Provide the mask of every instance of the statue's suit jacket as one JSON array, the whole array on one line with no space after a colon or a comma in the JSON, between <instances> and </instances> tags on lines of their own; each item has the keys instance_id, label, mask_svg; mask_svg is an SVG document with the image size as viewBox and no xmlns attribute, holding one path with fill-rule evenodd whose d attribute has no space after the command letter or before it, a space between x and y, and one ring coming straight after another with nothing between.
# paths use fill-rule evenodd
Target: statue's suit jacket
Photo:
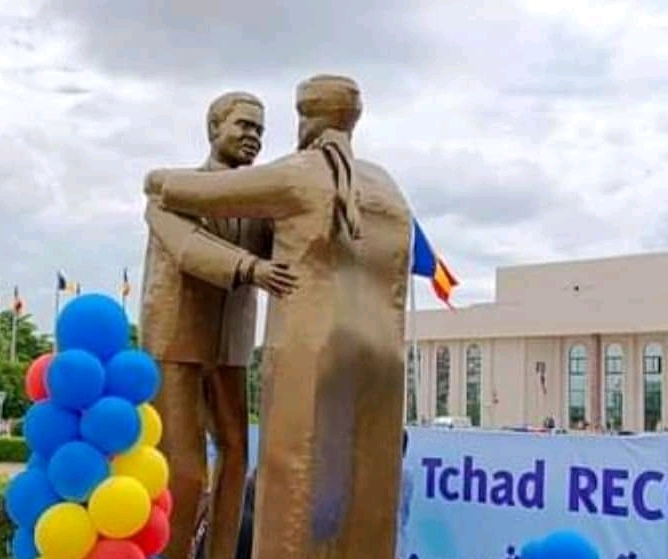
<instances>
[{"instance_id":1,"label":"statue's suit jacket","mask_svg":"<svg viewBox=\"0 0 668 559\"><path fill-rule=\"evenodd\" d=\"M142 346L160 360L187 363L247 366L254 344L257 301L257 289L250 285L240 285L232 289L236 272L241 269L246 270L257 257L267 258L271 256L272 237L270 224L263 221L233 218L212 220L198 219L167 211L159 205L159 192L154 185L146 183L145 188L148 199L145 217L149 230L142 294L140 333ZM208 162L195 172L212 171L212 163Z\"/></svg>"},{"instance_id":2,"label":"statue's suit jacket","mask_svg":"<svg viewBox=\"0 0 668 559\"><path fill-rule=\"evenodd\" d=\"M345 536L355 509L350 490L356 483L356 433L355 416L359 375L372 363L389 364L394 376L399 367L403 371L403 340L399 340L398 306L405 294L408 249L407 226L379 249L395 263L382 270L376 265L374 279L385 293L395 293L390 299L364 293L371 282L361 269L360 263L372 246L365 248L338 231L335 182L321 150L307 150L264 165L222 173L178 173L168 176L162 190L162 203L170 209L211 218L237 216L274 219L274 258L288 262L300 278L298 290L283 299L270 299L262 367L263 388L255 531L253 554L256 559L302 559L329 556ZM371 317L378 314L391 322L386 339L366 330ZM382 518L392 518L391 532L378 535L392 539L396 524L396 506ZM387 500L387 486L382 494L370 497L383 504ZM354 546L346 548L345 557L357 557ZM403 402L403 391L399 388L399 401ZM398 475L393 465L388 472ZM373 236L383 245L380 235Z\"/></svg>"}]
</instances>

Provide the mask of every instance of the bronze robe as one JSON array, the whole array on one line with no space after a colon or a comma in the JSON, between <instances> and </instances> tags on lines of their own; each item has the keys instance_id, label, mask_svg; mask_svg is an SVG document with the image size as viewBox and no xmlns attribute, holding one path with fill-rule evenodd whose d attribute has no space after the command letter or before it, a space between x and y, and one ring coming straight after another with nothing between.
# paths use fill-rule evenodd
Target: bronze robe
<instances>
[{"instance_id":1,"label":"bronze robe","mask_svg":"<svg viewBox=\"0 0 668 559\"><path fill-rule=\"evenodd\" d=\"M224 173L178 173L167 178L163 188L163 203L171 209L208 217L238 216L274 219L274 258L289 263L301 279L299 289L285 299L270 299L263 363L263 391L254 548L254 557L262 559L343 556L336 550L345 544L345 557L358 557L353 539L361 534L350 531L350 519L355 515L358 499L373 499L384 504L388 494L398 492L398 479L383 477L395 487L383 487L383 494L370 496L352 488L359 485L354 469L368 466L369 462L360 460L355 447L358 435L355 413L358 400L359 378L373 362L389 367L393 376L400 365L403 376L403 339L397 340L397 305L405 294L407 266L400 270L409 244L401 233L401 246L388 246L382 252L397 264L374 269L374 281L383 284L382 293L397 293L392 299L366 292L372 282L363 263L372 247L337 234L335 185L330 168L319 149L295 154L265 165ZM396 497L394 509L380 515L379 529L386 528L383 534L366 534L364 538L391 537L396 529ZM374 317L390 317L389 338L368 329ZM401 417L398 426L391 426L389 438L395 439L399 454ZM396 476L397 464L388 466L389 477ZM373 453L374 448L360 450Z\"/></svg>"}]
</instances>

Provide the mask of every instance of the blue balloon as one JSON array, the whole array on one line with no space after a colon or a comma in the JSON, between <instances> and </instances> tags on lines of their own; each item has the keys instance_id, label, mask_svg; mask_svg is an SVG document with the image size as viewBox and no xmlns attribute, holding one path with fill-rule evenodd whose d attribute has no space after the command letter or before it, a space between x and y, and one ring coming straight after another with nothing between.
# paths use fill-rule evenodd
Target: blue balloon
<instances>
[{"instance_id":1,"label":"blue balloon","mask_svg":"<svg viewBox=\"0 0 668 559\"><path fill-rule=\"evenodd\" d=\"M526 543L522 548L520 554L520 559L543 559L543 548L541 540L534 540Z\"/></svg>"},{"instance_id":2,"label":"blue balloon","mask_svg":"<svg viewBox=\"0 0 668 559\"><path fill-rule=\"evenodd\" d=\"M44 471L39 469L30 469L22 472L13 478L10 482L5 493L5 507L10 518L17 526L31 530L44 511L60 501L58 496L53 489Z\"/></svg>"},{"instance_id":3,"label":"blue balloon","mask_svg":"<svg viewBox=\"0 0 668 559\"><path fill-rule=\"evenodd\" d=\"M543 541L541 559L562 559L567 557L569 559L600 559L599 554L593 545L578 533L573 531L564 530L562 531L557 531L547 536Z\"/></svg>"},{"instance_id":4,"label":"blue balloon","mask_svg":"<svg viewBox=\"0 0 668 559\"><path fill-rule=\"evenodd\" d=\"M41 455L33 452L30 456L28 461L26 464L26 468L30 469L31 468L35 468L39 469L46 470L48 464L48 460L44 459Z\"/></svg>"},{"instance_id":5,"label":"blue balloon","mask_svg":"<svg viewBox=\"0 0 668 559\"><path fill-rule=\"evenodd\" d=\"M102 396L105 383L105 371L101 362L92 354L82 350L68 350L55 354L48 368L46 376L46 384L50 399L54 403L62 407L73 410L81 410L87 408Z\"/></svg>"},{"instance_id":6,"label":"blue balloon","mask_svg":"<svg viewBox=\"0 0 668 559\"><path fill-rule=\"evenodd\" d=\"M57 493L65 500L79 502L86 502L92 492L110 473L110 467L106 457L90 444L80 441L74 441L64 445L55 452L48 465L47 474L49 481Z\"/></svg>"},{"instance_id":7,"label":"blue balloon","mask_svg":"<svg viewBox=\"0 0 668 559\"><path fill-rule=\"evenodd\" d=\"M63 309L58 318L56 326L56 340L59 351L78 349L90 352L104 362L108 361L114 354L127 348L129 343L130 326L124 309L113 298L100 294L86 294L72 299Z\"/></svg>"},{"instance_id":8,"label":"blue balloon","mask_svg":"<svg viewBox=\"0 0 668 559\"><path fill-rule=\"evenodd\" d=\"M23 528L19 528L15 533L12 539L12 555L13 559L37 559L40 555L36 547L34 540L34 535L33 530Z\"/></svg>"},{"instance_id":9,"label":"blue balloon","mask_svg":"<svg viewBox=\"0 0 668 559\"><path fill-rule=\"evenodd\" d=\"M134 445L139 439L141 428L141 421L137 408L125 399L112 396L102 397L82 415L80 431L82 438L106 455L122 453Z\"/></svg>"},{"instance_id":10,"label":"blue balloon","mask_svg":"<svg viewBox=\"0 0 668 559\"><path fill-rule=\"evenodd\" d=\"M144 403L153 399L157 393L160 386L160 372L156 362L148 353L140 350L127 350L118 353L107 363L107 381L106 390L107 394L124 398L136 405Z\"/></svg>"},{"instance_id":11,"label":"blue balloon","mask_svg":"<svg viewBox=\"0 0 668 559\"><path fill-rule=\"evenodd\" d=\"M34 452L41 455L44 459L50 459L51 455L62 445L78 438L79 424L78 414L60 407L49 401L42 401L32 405L25 416L23 431L26 440L30 449Z\"/></svg>"}]
</instances>

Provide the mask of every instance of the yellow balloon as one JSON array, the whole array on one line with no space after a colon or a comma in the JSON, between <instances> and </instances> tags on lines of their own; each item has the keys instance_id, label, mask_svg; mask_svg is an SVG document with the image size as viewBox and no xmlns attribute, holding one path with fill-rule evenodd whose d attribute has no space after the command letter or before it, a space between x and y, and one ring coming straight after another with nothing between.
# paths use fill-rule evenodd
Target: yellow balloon
<instances>
[{"instance_id":1,"label":"yellow balloon","mask_svg":"<svg viewBox=\"0 0 668 559\"><path fill-rule=\"evenodd\" d=\"M141 426L141 432L138 445L157 446L161 439L163 427L161 418L156 409L151 404L144 404L138 407L138 411L140 416Z\"/></svg>"},{"instance_id":2,"label":"yellow balloon","mask_svg":"<svg viewBox=\"0 0 668 559\"><path fill-rule=\"evenodd\" d=\"M60 503L49 508L39 518L35 527L35 545L42 556L64 559L84 559L94 546L97 539L97 533L88 513L83 506L73 503Z\"/></svg>"},{"instance_id":3,"label":"yellow balloon","mask_svg":"<svg viewBox=\"0 0 668 559\"><path fill-rule=\"evenodd\" d=\"M91 495L88 505L88 510L93 524L101 534L109 538L122 539L132 536L142 529L150 516L151 500L144 486L135 479L127 476L112 476L100 484Z\"/></svg>"},{"instance_id":4,"label":"yellow balloon","mask_svg":"<svg viewBox=\"0 0 668 559\"><path fill-rule=\"evenodd\" d=\"M156 498L161 492L167 488L169 480L169 468L166 459L162 453L154 447L143 445L134 448L125 453L116 456L111 463L111 470L114 475L125 476L131 477L139 481L146 489L151 499Z\"/></svg>"}]
</instances>

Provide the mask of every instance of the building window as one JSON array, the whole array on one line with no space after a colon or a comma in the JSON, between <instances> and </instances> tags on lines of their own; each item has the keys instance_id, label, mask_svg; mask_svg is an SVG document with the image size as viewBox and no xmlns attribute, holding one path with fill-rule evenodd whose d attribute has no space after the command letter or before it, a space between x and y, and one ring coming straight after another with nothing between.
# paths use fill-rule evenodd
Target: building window
<instances>
[{"instance_id":1,"label":"building window","mask_svg":"<svg viewBox=\"0 0 668 559\"><path fill-rule=\"evenodd\" d=\"M610 344L605 349L605 407L606 429L616 431L622 429L623 423L623 387L624 365L624 353L621 344Z\"/></svg>"},{"instance_id":2,"label":"building window","mask_svg":"<svg viewBox=\"0 0 668 559\"><path fill-rule=\"evenodd\" d=\"M416 353L417 359L413 359L413 348L411 345L407 351L407 380L406 384L407 396L407 401L406 420L408 424L413 424L417 423L417 375L418 365L421 353L419 347Z\"/></svg>"},{"instance_id":3,"label":"building window","mask_svg":"<svg viewBox=\"0 0 668 559\"><path fill-rule=\"evenodd\" d=\"M480 426L481 422L481 392L482 370L482 358L480 346L473 344L466 349L466 407L467 415L470 419L473 426Z\"/></svg>"},{"instance_id":4,"label":"building window","mask_svg":"<svg viewBox=\"0 0 668 559\"><path fill-rule=\"evenodd\" d=\"M644 347L643 354L643 380L644 390L643 394L644 410L644 431L656 431L660 429L662 420L663 362L663 354L661 345L657 343L650 343Z\"/></svg>"},{"instance_id":5,"label":"building window","mask_svg":"<svg viewBox=\"0 0 668 559\"><path fill-rule=\"evenodd\" d=\"M586 420L587 350L586 346L579 344L571 347L569 351L568 366L568 406L569 426L572 430L583 426Z\"/></svg>"},{"instance_id":6,"label":"building window","mask_svg":"<svg viewBox=\"0 0 668 559\"><path fill-rule=\"evenodd\" d=\"M439 347L437 352L436 361L436 416L445 416L449 415L448 406L450 379L450 353L448 347Z\"/></svg>"}]
</instances>

